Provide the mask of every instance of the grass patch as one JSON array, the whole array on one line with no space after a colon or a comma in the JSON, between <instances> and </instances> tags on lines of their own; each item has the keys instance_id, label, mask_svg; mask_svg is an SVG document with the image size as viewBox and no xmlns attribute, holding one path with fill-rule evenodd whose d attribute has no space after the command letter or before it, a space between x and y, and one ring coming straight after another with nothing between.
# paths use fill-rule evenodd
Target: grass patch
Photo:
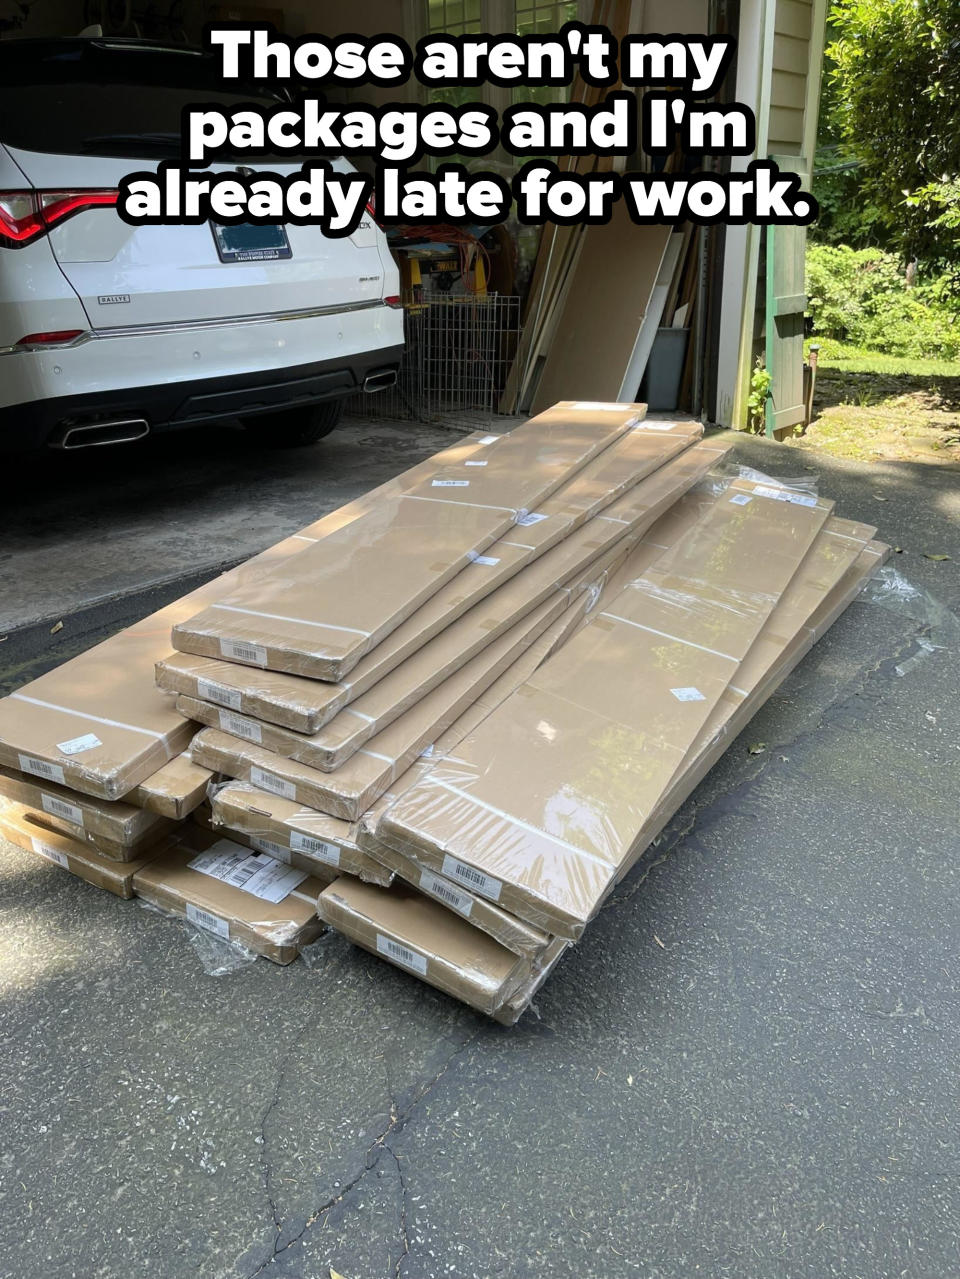
<instances>
[{"instance_id":1,"label":"grass patch","mask_svg":"<svg viewBox=\"0 0 960 1279\"><path fill-rule=\"evenodd\" d=\"M904 461L940 464L960 464L960 362L886 355L827 339L821 341L814 407L814 419L805 435L791 441L800 447L858 461Z\"/></svg>"},{"instance_id":2,"label":"grass patch","mask_svg":"<svg viewBox=\"0 0 960 1279\"><path fill-rule=\"evenodd\" d=\"M928 358L896 356L879 353L843 343L834 339L813 337L805 343L805 354L809 354L810 345L816 344L820 346L819 367L854 373L874 374L898 377L945 377L960 378L960 361Z\"/></svg>"}]
</instances>

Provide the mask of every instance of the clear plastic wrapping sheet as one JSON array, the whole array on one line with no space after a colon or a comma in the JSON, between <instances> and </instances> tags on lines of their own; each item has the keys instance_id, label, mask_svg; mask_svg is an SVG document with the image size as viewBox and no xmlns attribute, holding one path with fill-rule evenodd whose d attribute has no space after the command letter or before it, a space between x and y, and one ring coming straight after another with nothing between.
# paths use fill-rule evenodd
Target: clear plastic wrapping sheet
<instances>
[{"instance_id":1,"label":"clear plastic wrapping sheet","mask_svg":"<svg viewBox=\"0 0 960 1279\"><path fill-rule=\"evenodd\" d=\"M173 629L173 646L180 650L331 681L345 678L361 658L505 532L537 511L539 504L636 422L640 406L616 406L603 410L583 410L563 404L470 451L459 463L440 466L413 488L388 495L354 522L287 560L276 572L223 598Z\"/></svg>"},{"instance_id":2,"label":"clear plastic wrapping sheet","mask_svg":"<svg viewBox=\"0 0 960 1279\"><path fill-rule=\"evenodd\" d=\"M907 618L914 623L917 629L916 639L917 651L907 657L895 667L897 675L903 676L933 653L940 651L960 653L960 618L932 594L910 582L894 564L886 564L875 576L860 596L864 603L876 605Z\"/></svg>"},{"instance_id":3,"label":"clear plastic wrapping sheet","mask_svg":"<svg viewBox=\"0 0 960 1279\"><path fill-rule=\"evenodd\" d=\"M156 666L159 686L302 733L315 733L344 707L384 680L391 671L517 573L649 477L657 469L697 440L702 430L696 423L673 423L668 432L640 433L635 429L618 438L533 513L519 530L513 527L430 598L358 663L345 682L327 683L292 674L244 666L217 658L185 653L171 654Z\"/></svg>"},{"instance_id":4,"label":"clear plastic wrapping sheet","mask_svg":"<svg viewBox=\"0 0 960 1279\"><path fill-rule=\"evenodd\" d=\"M381 831L415 849L417 860L546 931L575 939L596 909L636 837L829 515L831 503L794 504L767 497L754 485L737 481L715 500L702 520L571 640L469 738L387 812Z\"/></svg>"},{"instance_id":5,"label":"clear plastic wrapping sheet","mask_svg":"<svg viewBox=\"0 0 960 1279\"><path fill-rule=\"evenodd\" d=\"M318 901L318 911L327 924L361 947L489 1016L494 1014L530 978L531 962L518 957L441 905L399 881L387 890L345 877L324 890Z\"/></svg>"}]
</instances>

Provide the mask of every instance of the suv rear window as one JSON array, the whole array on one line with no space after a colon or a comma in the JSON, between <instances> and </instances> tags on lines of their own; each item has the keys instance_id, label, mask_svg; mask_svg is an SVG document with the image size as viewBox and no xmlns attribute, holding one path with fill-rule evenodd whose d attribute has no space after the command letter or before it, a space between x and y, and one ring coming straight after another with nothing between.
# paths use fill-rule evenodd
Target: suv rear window
<instances>
[{"instance_id":1,"label":"suv rear window","mask_svg":"<svg viewBox=\"0 0 960 1279\"><path fill-rule=\"evenodd\" d=\"M80 39L0 41L0 141L23 150L61 154L173 160L178 157L182 107L199 102L230 106L250 101L274 106L283 96L259 85L225 84L218 76L218 60L185 48L169 48L130 40Z\"/></svg>"}]
</instances>

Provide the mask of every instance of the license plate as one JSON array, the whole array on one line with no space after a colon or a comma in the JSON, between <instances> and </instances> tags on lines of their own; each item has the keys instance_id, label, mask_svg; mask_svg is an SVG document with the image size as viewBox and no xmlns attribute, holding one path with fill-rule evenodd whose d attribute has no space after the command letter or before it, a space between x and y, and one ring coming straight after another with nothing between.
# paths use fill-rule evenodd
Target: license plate
<instances>
[{"instance_id":1,"label":"license plate","mask_svg":"<svg viewBox=\"0 0 960 1279\"><path fill-rule=\"evenodd\" d=\"M224 262L245 262L290 259L292 255L286 231L282 225L256 225L243 223L229 226L210 223L220 260Z\"/></svg>"}]
</instances>

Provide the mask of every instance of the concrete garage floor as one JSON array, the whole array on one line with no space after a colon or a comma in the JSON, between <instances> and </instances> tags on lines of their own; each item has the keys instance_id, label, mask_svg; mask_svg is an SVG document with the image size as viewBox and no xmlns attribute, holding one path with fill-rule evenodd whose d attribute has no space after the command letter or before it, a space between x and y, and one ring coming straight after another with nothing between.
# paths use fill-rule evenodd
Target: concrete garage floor
<instances>
[{"instance_id":1,"label":"concrete garage floor","mask_svg":"<svg viewBox=\"0 0 960 1279\"><path fill-rule=\"evenodd\" d=\"M684 1279L699 1275L739 1279L937 1279L960 1272L958 1089L960 1082L960 890L956 784L960 727L956 646L918 660L918 623L906 615L855 603L737 741L558 970L518 1028L501 1029L333 937L317 969L259 962L222 978L205 977L182 926L76 882L55 868L8 847L2 860L2 1205L0 1276L92 1279L281 1276L299 1279L471 1276ZM125 481L120 456L102 480L88 463L73 487L62 463L46 491L42 464L13 498L22 507L4 574L25 584L12 612L48 611L50 582L71 598L146 582L155 568L192 569L257 548L443 443L439 433L355 425L310 456L243 458L198 443ZM956 471L905 464L860 465L819 458L822 491L904 549L895 566L956 610L960 604L960 487ZM738 439L739 459L786 476L810 460L785 447ZM51 638L27 627L8 642L30 669L49 662ZM119 528L117 563L91 549ZM86 635L109 624L109 609L85 613Z\"/></svg>"}]
</instances>

